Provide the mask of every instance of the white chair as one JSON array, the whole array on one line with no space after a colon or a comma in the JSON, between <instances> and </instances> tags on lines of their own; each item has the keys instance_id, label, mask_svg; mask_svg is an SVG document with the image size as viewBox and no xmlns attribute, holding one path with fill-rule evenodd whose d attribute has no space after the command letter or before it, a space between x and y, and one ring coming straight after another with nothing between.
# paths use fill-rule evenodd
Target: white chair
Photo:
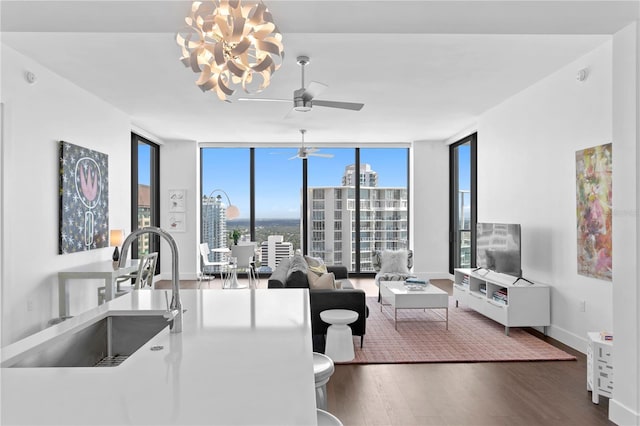
<instances>
[{"instance_id":1,"label":"white chair","mask_svg":"<svg viewBox=\"0 0 640 426\"><path fill-rule=\"evenodd\" d=\"M231 257L236 259L235 268L236 266L236 272L246 272L249 280L250 287L256 288L257 276L255 269L255 264L254 260L255 256L255 244L249 244L235 245L231 246Z\"/></svg>"},{"instance_id":2,"label":"white chair","mask_svg":"<svg viewBox=\"0 0 640 426\"><path fill-rule=\"evenodd\" d=\"M209 261L209 255L211 252L207 242L199 244L199 249L201 261L201 273L199 277L199 281L201 281L203 276L206 275L210 278L213 277L215 278L215 268L217 267L219 272L222 280L222 275L225 269L228 265L228 261ZM209 273L206 273L207 269L209 269Z\"/></svg>"},{"instance_id":3,"label":"white chair","mask_svg":"<svg viewBox=\"0 0 640 426\"><path fill-rule=\"evenodd\" d=\"M410 277L416 277L411 272L413 265L413 251L408 249L402 249L400 250L391 250L375 251L372 258L372 262L375 272L376 270L375 283L380 289L380 281L403 281ZM380 303L380 291L377 298Z\"/></svg>"},{"instance_id":4,"label":"white chair","mask_svg":"<svg viewBox=\"0 0 640 426\"><path fill-rule=\"evenodd\" d=\"M114 297L118 297L131 291L140 289L146 287L146 286L153 287L153 280L155 273L158 255L157 251L145 255L140 259L138 269L136 272L119 277L116 281L116 289ZM106 288L103 286L98 288L98 304L104 303L105 299L105 294ZM132 279L132 285L122 288L121 284Z\"/></svg>"}]
</instances>

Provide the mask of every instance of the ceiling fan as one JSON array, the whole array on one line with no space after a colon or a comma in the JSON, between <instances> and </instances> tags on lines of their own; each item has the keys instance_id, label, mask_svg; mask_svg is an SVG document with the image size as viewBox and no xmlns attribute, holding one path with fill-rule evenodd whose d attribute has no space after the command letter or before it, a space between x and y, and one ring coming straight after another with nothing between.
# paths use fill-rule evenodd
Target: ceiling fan
<instances>
[{"instance_id":1,"label":"ceiling fan","mask_svg":"<svg viewBox=\"0 0 640 426\"><path fill-rule=\"evenodd\" d=\"M306 159L311 156L326 158L331 158L335 155L331 154L318 153L318 148L309 148L305 147L304 142L304 136L307 130L303 129L300 129L302 139L301 146L298 151L296 155L288 159L290 160L298 158L302 159Z\"/></svg>"},{"instance_id":2,"label":"ceiling fan","mask_svg":"<svg viewBox=\"0 0 640 426\"><path fill-rule=\"evenodd\" d=\"M333 108L345 109L357 111L361 110L364 104L348 102L323 100L315 99L315 97L329 87L325 84L313 81L309 83L309 86L305 88L304 73L305 66L309 63L310 59L306 56L297 56L297 62L301 68L301 73L302 87L294 91L293 96L293 110L300 112L307 112L311 110L313 106L319 106ZM238 98L239 101L262 101L285 102L291 102L291 99L263 98Z\"/></svg>"}]
</instances>

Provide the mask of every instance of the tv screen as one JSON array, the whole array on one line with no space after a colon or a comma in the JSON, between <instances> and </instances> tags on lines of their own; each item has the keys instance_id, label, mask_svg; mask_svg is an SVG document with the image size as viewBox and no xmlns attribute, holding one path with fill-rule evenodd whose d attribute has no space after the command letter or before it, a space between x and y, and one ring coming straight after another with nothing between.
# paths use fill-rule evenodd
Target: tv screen
<instances>
[{"instance_id":1,"label":"tv screen","mask_svg":"<svg viewBox=\"0 0 640 426\"><path fill-rule=\"evenodd\" d=\"M520 224L478 223L476 230L476 267L485 269L518 277L522 277L521 264L521 231Z\"/></svg>"}]
</instances>

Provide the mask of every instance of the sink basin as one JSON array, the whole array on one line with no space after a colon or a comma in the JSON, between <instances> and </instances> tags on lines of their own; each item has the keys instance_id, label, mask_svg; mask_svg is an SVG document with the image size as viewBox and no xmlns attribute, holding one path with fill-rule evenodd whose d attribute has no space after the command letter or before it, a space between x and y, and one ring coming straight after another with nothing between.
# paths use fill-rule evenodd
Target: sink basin
<instances>
[{"instance_id":1,"label":"sink basin","mask_svg":"<svg viewBox=\"0 0 640 426\"><path fill-rule=\"evenodd\" d=\"M10 365L3 365L2 367L24 368L47 367L114 367L119 365L169 324L162 315L111 315L92 323L78 331L58 336L38 350L33 351Z\"/></svg>"}]
</instances>

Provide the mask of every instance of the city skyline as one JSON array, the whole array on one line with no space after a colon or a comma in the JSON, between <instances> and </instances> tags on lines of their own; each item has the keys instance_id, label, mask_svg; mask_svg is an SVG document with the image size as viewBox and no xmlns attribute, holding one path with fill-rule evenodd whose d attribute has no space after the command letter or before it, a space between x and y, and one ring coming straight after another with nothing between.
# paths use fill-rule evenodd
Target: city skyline
<instances>
[{"instance_id":1,"label":"city skyline","mask_svg":"<svg viewBox=\"0 0 640 426\"><path fill-rule=\"evenodd\" d=\"M302 159L289 159L296 155L298 148L255 148L256 196L256 219L297 218L301 217ZM202 178L204 195L209 195L213 189L223 189L228 195L231 203L240 208L240 219L248 220L249 214L249 148L215 148L202 150ZM361 148L361 164L369 164L378 173L379 179L378 187L407 187L407 152L406 148ZM324 154L334 154L333 158L312 157L308 159L308 187L341 186L341 180L347 166L355 163L355 150L351 148L323 148L319 151ZM221 193L226 204L226 197ZM242 169L247 171L241 174Z\"/></svg>"}]
</instances>

